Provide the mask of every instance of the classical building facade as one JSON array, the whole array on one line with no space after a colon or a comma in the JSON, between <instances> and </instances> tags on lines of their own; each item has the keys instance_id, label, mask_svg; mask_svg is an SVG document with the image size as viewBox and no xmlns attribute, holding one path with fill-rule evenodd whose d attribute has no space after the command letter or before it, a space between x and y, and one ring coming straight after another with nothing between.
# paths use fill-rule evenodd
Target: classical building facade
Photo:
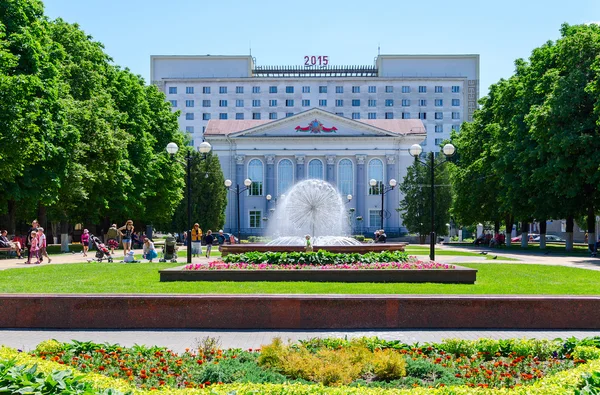
<instances>
[{"instance_id":1,"label":"classical building facade","mask_svg":"<svg viewBox=\"0 0 600 395\"><path fill-rule=\"evenodd\" d=\"M381 185L388 185L392 178L400 183L414 160L408 153L408 148L413 144L422 142L426 136L422 120L380 119L368 119L352 120L318 108L314 108L277 120L209 120L203 137L212 145L213 152L218 155L225 178L232 181L226 214L225 230L236 233L239 214L241 235L262 234L271 211L276 207L278 199L296 182L310 178L326 180L335 186L343 196L352 195L352 199L347 203L350 222L354 233L370 233L381 228L381 214L382 206ZM390 236L405 231L397 209L400 197L399 190L395 188L384 195L384 227ZM245 191L244 179L251 179L253 184ZM373 188L368 184L374 178L378 184ZM236 194L237 185L241 192Z\"/></svg>"},{"instance_id":2,"label":"classical building facade","mask_svg":"<svg viewBox=\"0 0 600 395\"><path fill-rule=\"evenodd\" d=\"M151 79L165 94L175 110L181 110L179 121L182 129L189 133L195 145L201 143L209 120L277 120L295 115L312 108L318 108L349 119L364 120L419 119L423 123L427 136L422 142L425 151L438 151L442 141L448 139L452 130L457 130L463 121L470 121L479 96L479 55L379 55L372 66L333 66L327 57L307 57L301 66L258 66L251 56L207 56L151 56Z\"/></svg>"}]
</instances>

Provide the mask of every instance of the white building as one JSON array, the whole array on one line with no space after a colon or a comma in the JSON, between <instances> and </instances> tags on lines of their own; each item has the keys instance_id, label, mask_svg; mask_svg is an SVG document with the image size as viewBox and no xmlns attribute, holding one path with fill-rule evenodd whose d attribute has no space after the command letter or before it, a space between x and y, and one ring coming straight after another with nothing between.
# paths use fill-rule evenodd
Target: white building
<instances>
[{"instance_id":1,"label":"white building","mask_svg":"<svg viewBox=\"0 0 600 395\"><path fill-rule=\"evenodd\" d=\"M196 146L200 143L209 120L276 120L316 108L348 118L358 120L387 119L420 119L426 128L427 138L423 143L425 151L438 150L441 142L449 137L452 129L458 129L462 122L471 120L479 95L479 55L379 55L373 66L257 66L252 56L151 56L151 79L166 95L175 110L181 110L180 127L190 133Z\"/></svg>"}]
</instances>

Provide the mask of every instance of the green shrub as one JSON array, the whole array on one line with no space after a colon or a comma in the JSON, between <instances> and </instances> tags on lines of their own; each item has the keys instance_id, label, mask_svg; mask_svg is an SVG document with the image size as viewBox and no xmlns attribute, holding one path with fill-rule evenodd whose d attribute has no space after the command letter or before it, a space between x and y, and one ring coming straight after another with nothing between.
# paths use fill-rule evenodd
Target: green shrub
<instances>
[{"instance_id":1,"label":"green shrub","mask_svg":"<svg viewBox=\"0 0 600 395\"><path fill-rule=\"evenodd\" d=\"M363 235L353 235L352 237L356 240L360 242L364 242L365 238L365 236Z\"/></svg>"},{"instance_id":2,"label":"green shrub","mask_svg":"<svg viewBox=\"0 0 600 395\"><path fill-rule=\"evenodd\" d=\"M477 352L474 341L459 339L444 339L441 344L438 345L439 349L440 349L450 354L457 356L457 357L461 355L471 356Z\"/></svg>"},{"instance_id":3,"label":"green shrub","mask_svg":"<svg viewBox=\"0 0 600 395\"><path fill-rule=\"evenodd\" d=\"M392 380L397 379L406 375L406 362L403 356L394 350L387 349L385 350L379 350L374 353L372 362L373 366L372 372L374 373L379 380L389 381Z\"/></svg>"},{"instance_id":4,"label":"green shrub","mask_svg":"<svg viewBox=\"0 0 600 395\"><path fill-rule=\"evenodd\" d=\"M589 360L600 359L600 349L596 347L592 346L576 346L574 350L572 355L574 360L584 360L588 361Z\"/></svg>"},{"instance_id":5,"label":"green shrub","mask_svg":"<svg viewBox=\"0 0 600 395\"><path fill-rule=\"evenodd\" d=\"M574 395L596 395L600 394L600 372L594 372L591 374L583 374L583 381L579 387L579 388L575 390Z\"/></svg>"},{"instance_id":6,"label":"green shrub","mask_svg":"<svg viewBox=\"0 0 600 395\"><path fill-rule=\"evenodd\" d=\"M47 340L42 342L37 345L35 350L38 354L42 355L47 354L54 354L59 352L63 350L64 348L63 344L57 341L58 340L51 339L53 340Z\"/></svg>"},{"instance_id":7,"label":"green shrub","mask_svg":"<svg viewBox=\"0 0 600 395\"><path fill-rule=\"evenodd\" d=\"M355 253L336 253L320 250L316 252L248 252L241 254L230 254L222 259L228 263L234 263L243 262L253 264L269 263L274 265L297 264L321 265L342 264L347 264L360 262L365 263L388 262L404 262L408 260L408 253L401 251L386 251L378 253L372 252L363 254Z\"/></svg>"}]
</instances>

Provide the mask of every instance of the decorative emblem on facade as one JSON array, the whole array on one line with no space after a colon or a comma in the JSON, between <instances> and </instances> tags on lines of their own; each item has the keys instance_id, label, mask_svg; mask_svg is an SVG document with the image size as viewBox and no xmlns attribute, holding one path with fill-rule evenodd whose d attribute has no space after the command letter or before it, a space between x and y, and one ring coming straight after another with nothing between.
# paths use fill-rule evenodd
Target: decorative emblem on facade
<instances>
[{"instance_id":1,"label":"decorative emblem on facade","mask_svg":"<svg viewBox=\"0 0 600 395\"><path fill-rule=\"evenodd\" d=\"M316 134L325 133L335 133L338 129L334 126L330 128L324 127L322 123L316 119L312 121L311 121L307 127L304 127L298 126L295 128L296 132L308 132Z\"/></svg>"},{"instance_id":2,"label":"decorative emblem on facade","mask_svg":"<svg viewBox=\"0 0 600 395\"><path fill-rule=\"evenodd\" d=\"M238 165L243 165L245 160L245 156L243 155L236 155L235 157L237 166Z\"/></svg>"},{"instance_id":3,"label":"decorative emblem on facade","mask_svg":"<svg viewBox=\"0 0 600 395\"><path fill-rule=\"evenodd\" d=\"M273 155L265 155L265 160L266 158L267 165L273 165L275 160L275 156Z\"/></svg>"},{"instance_id":4,"label":"decorative emblem on facade","mask_svg":"<svg viewBox=\"0 0 600 395\"><path fill-rule=\"evenodd\" d=\"M391 155L387 156L386 157L387 163L388 165L392 165L396 163L395 162L396 157Z\"/></svg>"},{"instance_id":5,"label":"decorative emblem on facade","mask_svg":"<svg viewBox=\"0 0 600 395\"><path fill-rule=\"evenodd\" d=\"M358 154L360 155L356 155L357 163L359 165L364 165L366 160L366 155Z\"/></svg>"},{"instance_id":6,"label":"decorative emblem on facade","mask_svg":"<svg viewBox=\"0 0 600 395\"><path fill-rule=\"evenodd\" d=\"M334 165L335 163L336 156L334 155L329 155L327 156L326 157L327 165Z\"/></svg>"},{"instance_id":7,"label":"decorative emblem on facade","mask_svg":"<svg viewBox=\"0 0 600 395\"><path fill-rule=\"evenodd\" d=\"M297 164L302 165L305 163L305 156L303 155L297 155L295 156L296 162Z\"/></svg>"}]
</instances>

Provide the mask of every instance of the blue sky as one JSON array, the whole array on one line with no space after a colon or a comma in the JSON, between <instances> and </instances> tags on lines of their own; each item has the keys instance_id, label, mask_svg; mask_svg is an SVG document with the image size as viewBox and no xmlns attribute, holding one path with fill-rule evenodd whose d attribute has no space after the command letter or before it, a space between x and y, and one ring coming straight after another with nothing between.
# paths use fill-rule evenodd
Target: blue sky
<instances>
[{"instance_id":1,"label":"blue sky","mask_svg":"<svg viewBox=\"0 0 600 395\"><path fill-rule=\"evenodd\" d=\"M306 0L295 2L268 0L215 0L211 1L193 0L45 0L46 14L53 19L59 17L81 26L85 32L104 44L107 52L116 62L149 80L150 55L191 54L231 55L248 54L250 46L258 65L302 65L304 56L329 56L331 65L371 65L380 45L382 54L450 54L473 53L480 54L481 96L486 93L489 85L512 74L515 59L529 56L531 50L549 40L557 40L561 23L577 24L600 21L600 0L594 0L511 0L497 1L475 0L439 0L421 1L391 0L369 1Z\"/></svg>"}]
</instances>

